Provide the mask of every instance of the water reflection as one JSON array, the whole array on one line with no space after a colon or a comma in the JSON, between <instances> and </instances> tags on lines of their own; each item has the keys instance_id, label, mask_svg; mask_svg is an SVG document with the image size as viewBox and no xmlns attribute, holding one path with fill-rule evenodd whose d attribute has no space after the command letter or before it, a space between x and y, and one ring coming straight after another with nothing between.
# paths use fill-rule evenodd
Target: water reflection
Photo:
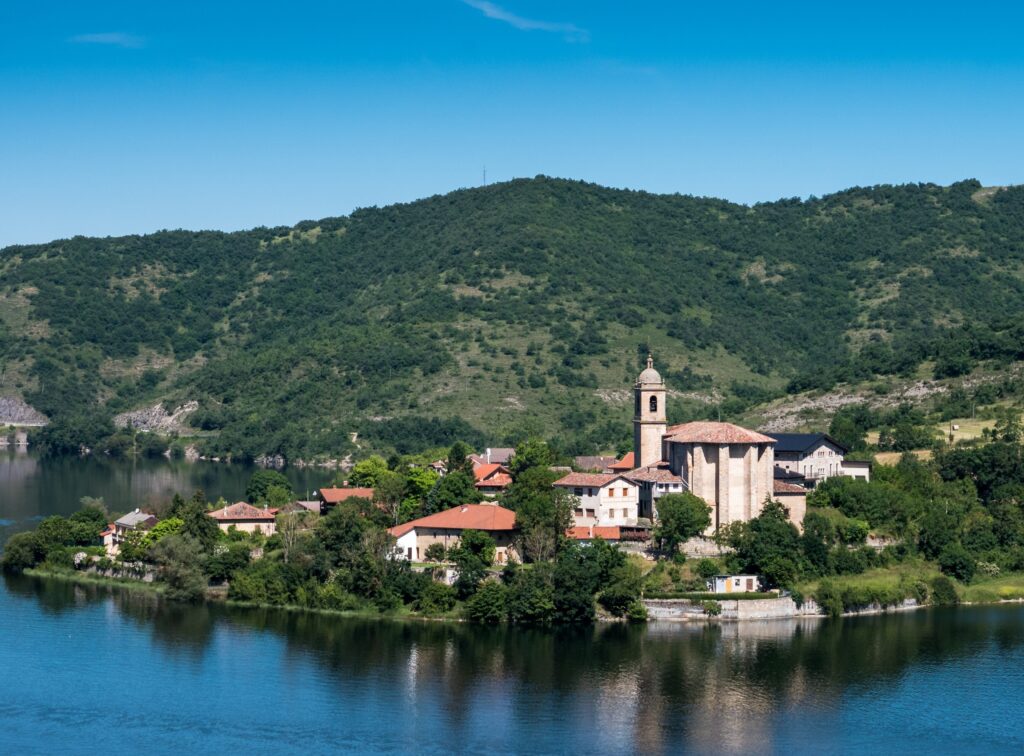
<instances>
[{"instance_id":1,"label":"water reflection","mask_svg":"<svg viewBox=\"0 0 1024 756\"><path fill-rule=\"evenodd\" d=\"M111 510L124 511L137 507L146 508L168 500L176 493L188 496L201 488L211 500L220 497L233 501L242 498L249 478L256 468L248 465L159 459L116 460L101 456L73 457L47 457L22 450L0 449L0 544L6 533L30 527L35 520L54 514L68 515L78 509L82 496L102 497ZM330 480L332 474L325 470L288 468L285 472L298 496L305 496Z\"/></svg>"},{"instance_id":2,"label":"water reflection","mask_svg":"<svg viewBox=\"0 0 1024 756\"><path fill-rule=\"evenodd\" d=\"M201 662L213 647L228 646L246 655L258 638L275 637L282 647L280 663L288 674L303 675L310 668L339 702L356 695L382 695L405 710L435 707L446 731L471 740L483 712L487 712L486 732L498 737L524 737L522 724L532 723L541 739L565 729L566 746L580 747L598 742L604 750L659 752L680 750L749 752L770 750L792 736L792 728L833 728L845 697L857 689L883 690L898 684L910 670L940 664L949 666L985 653L1018 654L1024 637L1024 609L1018 607L936 610L839 621L799 620L755 623L612 625L549 632L434 622L357 620L306 613L215 606L185 607L169 605L148 594L27 578L6 578L6 591L55 615L106 602L123 619L151 635L155 646L171 660ZM529 750L530 741L498 749Z\"/></svg>"}]
</instances>

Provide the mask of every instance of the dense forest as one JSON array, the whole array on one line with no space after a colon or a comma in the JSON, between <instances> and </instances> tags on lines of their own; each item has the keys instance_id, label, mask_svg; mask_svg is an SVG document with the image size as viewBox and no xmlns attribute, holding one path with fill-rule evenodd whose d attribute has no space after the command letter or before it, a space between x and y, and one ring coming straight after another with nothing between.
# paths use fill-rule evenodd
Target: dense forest
<instances>
[{"instance_id":1,"label":"dense forest","mask_svg":"<svg viewBox=\"0 0 1024 756\"><path fill-rule=\"evenodd\" d=\"M670 388L707 401L673 403L675 414L731 413L785 393L929 369L937 377L965 375L981 362L1005 363L1024 358L1024 188L984 189L978 182L858 188L804 201L796 199L747 206L711 199L610 189L586 183L540 177L461 191L408 204L357 210L352 215L234 233L170 231L118 238L80 238L0 249L0 396L19 396L52 419L43 440L55 448L94 445L111 434L114 414L162 402L168 409L193 399L200 406L188 419L206 452L248 457L276 453L294 459L352 451L354 433L362 448L409 453L461 439L475 445L511 443L542 434L578 454L627 443L631 403L620 391L631 387L639 360L651 348Z\"/></svg>"}]
</instances>

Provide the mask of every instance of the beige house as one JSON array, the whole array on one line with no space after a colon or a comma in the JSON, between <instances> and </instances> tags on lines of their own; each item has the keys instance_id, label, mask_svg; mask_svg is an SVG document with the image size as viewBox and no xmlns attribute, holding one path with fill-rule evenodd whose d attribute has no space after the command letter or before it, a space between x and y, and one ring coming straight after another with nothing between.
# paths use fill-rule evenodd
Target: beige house
<instances>
[{"instance_id":1,"label":"beige house","mask_svg":"<svg viewBox=\"0 0 1024 756\"><path fill-rule=\"evenodd\" d=\"M639 489L636 483L624 475L612 473L571 473L556 481L553 485L568 491L579 499L579 504L574 511L573 519L576 526L636 526L638 522Z\"/></svg>"},{"instance_id":2,"label":"beige house","mask_svg":"<svg viewBox=\"0 0 1024 756\"><path fill-rule=\"evenodd\" d=\"M457 546L464 530L477 530L487 532L496 542L495 562L505 564L515 553L512 542L515 534L515 512L494 504L467 504L392 527L388 531L396 540L393 556L397 559L419 561L426 559L426 551L432 544L439 543L447 550Z\"/></svg>"},{"instance_id":3,"label":"beige house","mask_svg":"<svg viewBox=\"0 0 1024 756\"><path fill-rule=\"evenodd\" d=\"M245 502L238 502L210 512L207 514L217 521L219 528L226 533L232 526L239 531L250 533L260 533L267 536L273 535L276 531L276 517L274 512L264 508L255 507Z\"/></svg>"}]
</instances>

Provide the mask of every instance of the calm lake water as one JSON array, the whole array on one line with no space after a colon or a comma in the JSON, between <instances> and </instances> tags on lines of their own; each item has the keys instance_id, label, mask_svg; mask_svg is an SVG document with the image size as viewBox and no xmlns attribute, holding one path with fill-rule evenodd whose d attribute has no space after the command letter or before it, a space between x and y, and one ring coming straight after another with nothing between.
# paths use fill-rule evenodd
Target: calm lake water
<instances>
[{"instance_id":1,"label":"calm lake water","mask_svg":"<svg viewBox=\"0 0 1024 756\"><path fill-rule=\"evenodd\" d=\"M848 620L694 625L655 623L645 627L611 626L564 632L489 629L442 623L348 620L302 613L166 605L150 595L25 577L0 579L0 753L23 754L96 750L115 753L370 752L575 753L579 752L1024 753L1024 730L1017 710L1024 697L1024 608L1020 605L920 612ZM103 495L113 507L194 486L231 500L241 494L249 471L220 466L106 464L95 460L46 461L13 455L0 458L0 516L10 522L8 533L52 512L71 512L83 495Z\"/></svg>"}]
</instances>

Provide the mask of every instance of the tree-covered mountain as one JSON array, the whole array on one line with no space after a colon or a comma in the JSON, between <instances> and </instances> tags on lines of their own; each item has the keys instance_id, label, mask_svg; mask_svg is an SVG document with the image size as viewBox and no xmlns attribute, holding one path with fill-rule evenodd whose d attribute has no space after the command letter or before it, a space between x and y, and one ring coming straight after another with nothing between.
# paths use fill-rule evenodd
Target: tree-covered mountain
<instances>
[{"instance_id":1,"label":"tree-covered mountain","mask_svg":"<svg viewBox=\"0 0 1024 756\"><path fill-rule=\"evenodd\" d=\"M405 452L462 438L478 444L511 441L532 433L558 437L580 452L617 446L630 435L628 388L648 347L677 396L671 405L677 418L711 412L730 414L784 392L889 374L910 374L929 361L938 375L963 375L979 361L1024 358L1024 188L985 189L977 182L859 188L805 201L794 199L748 206L712 199L628 191L544 177L470 189L407 204L359 210L348 216L234 233L170 231L118 238L78 238L0 250L0 395L20 396L52 419L51 437L93 444L115 414L162 400L168 408L195 399L200 408L189 417L210 451L247 455L279 453L291 458L345 454L356 432L364 446Z\"/></svg>"}]
</instances>

